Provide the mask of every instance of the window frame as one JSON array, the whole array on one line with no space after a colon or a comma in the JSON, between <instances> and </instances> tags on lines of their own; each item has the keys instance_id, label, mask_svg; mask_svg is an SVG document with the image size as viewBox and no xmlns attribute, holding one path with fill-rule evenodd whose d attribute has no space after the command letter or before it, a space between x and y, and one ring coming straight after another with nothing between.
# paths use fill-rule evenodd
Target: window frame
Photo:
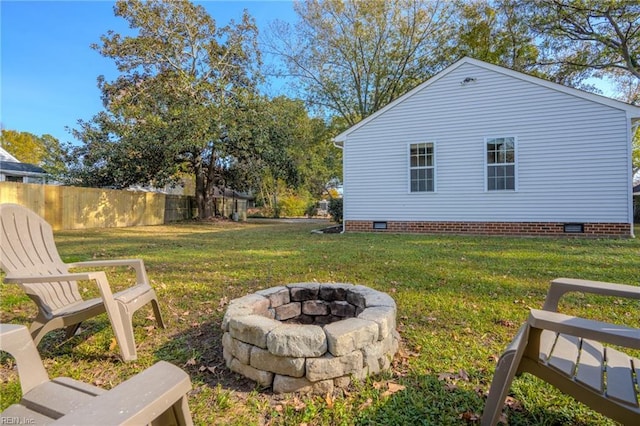
<instances>
[{"instance_id":1,"label":"window frame","mask_svg":"<svg viewBox=\"0 0 640 426\"><path fill-rule=\"evenodd\" d=\"M511 192L518 192L518 136L489 136L484 138L483 152L484 164L484 192L496 193ZM489 163L488 158L489 153L488 148L489 142L498 140L499 139L513 139L513 162ZM499 189L489 189L489 166L513 166L513 188Z\"/></svg>"},{"instance_id":2,"label":"window frame","mask_svg":"<svg viewBox=\"0 0 640 426\"><path fill-rule=\"evenodd\" d=\"M437 162L436 149L437 145L435 141L430 141L426 142L423 141L417 142L408 143L407 145L408 185L407 190L409 194L425 194L437 192L437 181L436 177L437 173ZM418 191L412 191L412 170L428 170L433 170L433 190ZM412 146L424 145L431 145L432 149L432 166L412 166L411 162L412 158Z\"/></svg>"}]
</instances>

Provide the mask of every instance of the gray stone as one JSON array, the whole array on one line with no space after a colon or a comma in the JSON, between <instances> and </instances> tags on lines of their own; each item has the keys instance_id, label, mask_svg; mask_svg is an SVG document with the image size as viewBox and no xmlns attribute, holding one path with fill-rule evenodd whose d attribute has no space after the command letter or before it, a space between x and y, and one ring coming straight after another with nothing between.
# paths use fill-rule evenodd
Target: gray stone
<instances>
[{"instance_id":1,"label":"gray stone","mask_svg":"<svg viewBox=\"0 0 640 426\"><path fill-rule=\"evenodd\" d=\"M242 364L249 364L251 351L254 346L233 338L229 332L223 334L222 342L224 349L229 351L231 355L239 360Z\"/></svg>"},{"instance_id":2,"label":"gray stone","mask_svg":"<svg viewBox=\"0 0 640 426\"><path fill-rule=\"evenodd\" d=\"M295 377L303 377L305 374L305 358L297 358L276 356L266 350L255 347L251 354L251 360L250 365L257 369L269 371L277 374Z\"/></svg>"},{"instance_id":3,"label":"gray stone","mask_svg":"<svg viewBox=\"0 0 640 426\"><path fill-rule=\"evenodd\" d=\"M275 308L275 318L282 321L285 320L297 317L301 314L301 302L293 302L283 305L279 306Z\"/></svg>"},{"instance_id":4,"label":"gray stone","mask_svg":"<svg viewBox=\"0 0 640 426\"><path fill-rule=\"evenodd\" d=\"M390 341L393 339L390 335L389 338L382 341L379 341L367 346L362 349L364 365L368 368L369 374L376 374L389 366L389 358L394 354L390 354L386 351L391 347Z\"/></svg>"},{"instance_id":5,"label":"gray stone","mask_svg":"<svg viewBox=\"0 0 640 426\"><path fill-rule=\"evenodd\" d=\"M271 308L276 308L282 305L290 303L290 296L289 289L284 286L280 286L263 290L256 292L256 293L269 299Z\"/></svg>"},{"instance_id":6,"label":"gray stone","mask_svg":"<svg viewBox=\"0 0 640 426\"><path fill-rule=\"evenodd\" d=\"M230 305L227 309L223 317L222 324L222 330L226 332L229 331L229 323L232 318L251 315L254 313L252 307L248 306L240 306L242 305L234 306Z\"/></svg>"},{"instance_id":7,"label":"gray stone","mask_svg":"<svg viewBox=\"0 0 640 426\"><path fill-rule=\"evenodd\" d=\"M281 325L281 323L277 321L258 315L250 315L237 318L231 318L229 325L229 331L232 337L243 342L248 343L263 348L267 348L267 334L272 330Z\"/></svg>"},{"instance_id":8,"label":"gray stone","mask_svg":"<svg viewBox=\"0 0 640 426\"><path fill-rule=\"evenodd\" d=\"M302 315L288 321L292 321L298 324L306 325L315 323L314 322L314 317L309 315L302 314Z\"/></svg>"},{"instance_id":9,"label":"gray stone","mask_svg":"<svg viewBox=\"0 0 640 426\"><path fill-rule=\"evenodd\" d=\"M302 302L302 313L309 315L329 315L329 305L327 302L320 300L310 300Z\"/></svg>"},{"instance_id":10,"label":"gray stone","mask_svg":"<svg viewBox=\"0 0 640 426\"><path fill-rule=\"evenodd\" d=\"M330 308L331 314L336 316L343 317L354 317L355 313L356 307L348 302L343 300L338 300L330 302Z\"/></svg>"},{"instance_id":11,"label":"gray stone","mask_svg":"<svg viewBox=\"0 0 640 426\"><path fill-rule=\"evenodd\" d=\"M273 373L257 369L248 365L242 364L238 360L234 358L229 368L233 371L242 375L256 382L260 385L264 387L268 387L272 385L273 381Z\"/></svg>"},{"instance_id":12,"label":"gray stone","mask_svg":"<svg viewBox=\"0 0 640 426\"><path fill-rule=\"evenodd\" d=\"M334 381L330 379L328 380L324 380L318 381L313 383L312 389L312 393L316 395L325 395L328 393L332 393L334 389Z\"/></svg>"},{"instance_id":13,"label":"gray stone","mask_svg":"<svg viewBox=\"0 0 640 426\"><path fill-rule=\"evenodd\" d=\"M325 333L322 328L314 325L304 325L282 324L271 331L267 337L267 348L272 355L295 357L317 357L323 355L327 350L327 342Z\"/></svg>"},{"instance_id":14,"label":"gray stone","mask_svg":"<svg viewBox=\"0 0 640 426\"><path fill-rule=\"evenodd\" d=\"M234 358L230 351L230 350L227 349L227 347L223 347L223 357L227 368L230 368L232 361Z\"/></svg>"},{"instance_id":15,"label":"gray stone","mask_svg":"<svg viewBox=\"0 0 640 426\"><path fill-rule=\"evenodd\" d=\"M290 377L276 374L273 381L273 392L278 394L281 393L292 393L290 392L308 393L312 391L312 385L314 384L304 377L298 378Z\"/></svg>"},{"instance_id":16,"label":"gray stone","mask_svg":"<svg viewBox=\"0 0 640 426\"><path fill-rule=\"evenodd\" d=\"M339 388L346 388L350 385L351 381L351 376L343 376L334 379L334 386L335 386Z\"/></svg>"},{"instance_id":17,"label":"gray stone","mask_svg":"<svg viewBox=\"0 0 640 426\"><path fill-rule=\"evenodd\" d=\"M256 294L252 294L232 300L229 304L222 321L222 329L225 331L229 331L229 323L232 318L256 314L266 316L268 316L268 311L270 303L268 299L263 296Z\"/></svg>"},{"instance_id":18,"label":"gray stone","mask_svg":"<svg viewBox=\"0 0 640 426\"><path fill-rule=\"evenodd\" d=\"M355 286L355 288L349 289L346 300L350 303L360 308L366 308L366 300L362 291L363 290L356 288L360 286Z\"/></svg>"},{"instance_id":19,"label":"gray stone","mask_svg":"<svg viewBox=\"0 0 640 426\"><path fill-rule=\"evenodd\" d=\"M255 293L244 296L240 298L234 299L229 303L229 306L245 306L253 308L255 314L260 314L268 309L270 304L269 300L265 297Z\"/></svg>"},{"instance_id":20,"label":"gray stone","mask_svg":"<svg viewBox=\"0 0 640 426\"><path fill-rule=\"evenodd\" d=\"M317 298L320 285L316 283L298 283L294 284L289 284L287 287L289 288L291 301L301 301L312 300Z\"/></svg>"},{"instance_id":21,"label":"gray stone","mask_svg":"<svg viewBox=\"0 0 640 426\"><path fill-rule=\"evenodd\" d=\"M327 337L328 351L335 356L342 356L371 344L378 340L378 324L372 321L355 318L345 320L336 322L324 326L324 330Z\"/></svg>"},{"instance_id":22,"label":"gray stone","mask_svg":"<svg viewBox=\"0 0 640 426\"><path fill-rule=\"evenodd\" d=\"M326 301L330 301L339 300L346 301L347 294L348 290L352 286L345 284L321 284L319 292L319 298Z\"/></svg>"},{"instance_id":23,"label":"gray stone","mask_svg":"<svg viewBox=\"0 0 640 426\"><path fill-rule=\"evenodd\" d=\"M394 308L387 306L378 306L374 307L366 308L363 312L358 315L358 318L376 322L379 327L379 334L378 339L382 340L388 337L396 327L396 312Z\"/></svg>"},{"instance_id":24,"label":"gray stone","mask_svg":"<svg viewBox=\"0 0 640 426\"><path fill-rule=\"evenodd\" d=\"M363 357L362 352L358 350L337 358L327 353L324 357L307 359L306 378L313 382L335 378L351 374L361 374L363 367Z\"/></svg>"},{"instance_id":25,"label":"gray stone","mask_svg":"<svg viewBox=\"0 0 640 426\"><path fill-rule=\"evenodd\" d=\"M273 389L274 393L289 393L293 392L302 393L311 393L319 395L324 395L333 391L333 380L325 380L314 382L309 381L306 377L299 378L295 378L279 375L275 375L273 382Z\"/></svg>"},{"instance_id":26,"label":"gray stone","mask_svg":"<svg viewBox=\"0 0 640 426\"><path fill-rule=\"evenodd\" d=\"M350 290L354 294L358 294L365 297L365 307L382 306L387 306L391 307L396 308L396 304L394 300L387 294L370 288L365 286L360 285L356 285ZM352 296L353 299L356 296Z\"/></svg>"}]
</instances>

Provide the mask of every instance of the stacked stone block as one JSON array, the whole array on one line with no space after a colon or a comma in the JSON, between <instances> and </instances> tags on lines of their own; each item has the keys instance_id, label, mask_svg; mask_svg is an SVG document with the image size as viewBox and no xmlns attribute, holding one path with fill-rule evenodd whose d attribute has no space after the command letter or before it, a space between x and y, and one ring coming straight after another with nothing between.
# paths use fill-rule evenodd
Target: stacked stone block
<instances>
[{"instance_id":1,"label":"stacked stone block","mask_svg":"<svg viewBox=\"0 0 640 426\"><path fill-rule=\"evenodd\" d=\"M253 380L265 387L272 387L275 393L301 392L326 393L337 387L347 387L352 377L359 379L389 368L393 357L398 350L399 336L395 329L396 323L396 305L393 299L386 294L361 285L339 284L298 283L271 288L231 301L223 319L223 355L228 368Z\"/></svg>"}]
</instances>

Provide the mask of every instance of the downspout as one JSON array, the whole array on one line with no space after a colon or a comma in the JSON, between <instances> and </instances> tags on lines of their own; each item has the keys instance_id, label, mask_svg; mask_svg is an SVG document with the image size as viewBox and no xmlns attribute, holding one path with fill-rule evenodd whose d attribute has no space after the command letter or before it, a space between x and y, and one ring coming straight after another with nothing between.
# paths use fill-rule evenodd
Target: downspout
<instances>
[{"instance_id":1,"label":"downspout","mask_svg":"<svg viewBox=\"0 0 640 426\"><path fill-rule=\"evenodd\" d=\"M333 144L335 147L344 151L344 142L342 141L336 141L334 138L333 143ZM344 216L344 200L343 203L343 220L342 229L340 233L340 234L344 234L345 233ZM343 166L344 164L344 154L343 156ZM343 168L343 173L344 171L344 166Z\"/></svg>"},{"instance_id":2,"label":"downspout","mask_svg":"<svg viewBox=\"0 0 640 426\"><path fill-rule=\"evenodd\" d=\"M640 125L640 117L630 117L630 124L631 122L630 130L628 147L629 153L629 165L630 169L629 172L633 171L632 157L633 155L633 136ZM634 227L634 210L633 179L633 174L631 177L631 200L630 202L631 228L630 235L631 233L631 238L635 238Z\"/></svg>"}]
</instances>

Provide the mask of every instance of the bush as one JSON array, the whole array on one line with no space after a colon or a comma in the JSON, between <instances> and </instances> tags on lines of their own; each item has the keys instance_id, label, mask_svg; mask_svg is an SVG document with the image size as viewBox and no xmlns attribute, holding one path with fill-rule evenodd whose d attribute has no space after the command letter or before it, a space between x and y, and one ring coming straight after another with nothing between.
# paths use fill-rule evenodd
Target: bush
<instances>
[{"instance_id":1,"label":"bush","mask_svg":"<svg viewBox=\"0 0 640 426\"><path fill-rule=\"evenodd\" d=\"M328 212L336 223L341 224L343 220L343 198L332 198L329 202L328 208Z\"/></svg>"},{"instance_id":2,"label":"bush","mask_svg":"<svg viewBox=\"0 0 640 426\"><path fill-rule=\"evenodd\" d=\"M317 203L313 202L312 202L308 204L306 209L305 212L305 216L311 218L318 215L318 210Z\"/></svg>"},{"instance_id":3,"label":"bush","mask_svg":"<svg viewBox=\"0 0 640 426\"><path fill-rule=\"evenodd\" d=\"M288 217L300 217L305 216L307 208L308 203L307 199L299 196L293 195L284 195L279 197L278 204L279 216Z\"/></svg>"}]
</instances>

